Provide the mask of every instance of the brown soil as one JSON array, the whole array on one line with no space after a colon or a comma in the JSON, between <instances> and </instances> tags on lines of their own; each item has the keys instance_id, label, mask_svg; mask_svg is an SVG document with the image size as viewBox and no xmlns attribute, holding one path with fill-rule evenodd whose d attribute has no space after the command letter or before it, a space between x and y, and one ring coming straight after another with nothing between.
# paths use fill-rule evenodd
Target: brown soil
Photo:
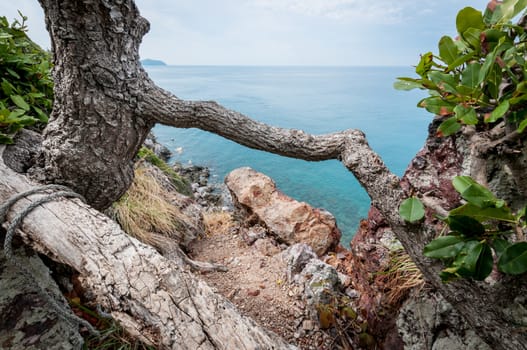
<instances>
[{"instance_id":1,"label":"brown soil","mask_svg":"<svg viewBox=\"0 0 527 350\"><path fill-rule=\"evenodd\" d=\"M260 239L250 247L239 233L239 229L231 229L230 233L211 235L195 242L191 247L191 258L198 260L223 264L228 268L228 272L213 272L201 273L203 279L233 303L241 313L253 319L264 327L280 335L288 342L296 345L301 349L336 349L332 337L325 332L319 329L317 321L310 318L301 297L300 286L288 283L285 275L286 265L279 248L268 238Z\"/></svg>"}]
</instances>

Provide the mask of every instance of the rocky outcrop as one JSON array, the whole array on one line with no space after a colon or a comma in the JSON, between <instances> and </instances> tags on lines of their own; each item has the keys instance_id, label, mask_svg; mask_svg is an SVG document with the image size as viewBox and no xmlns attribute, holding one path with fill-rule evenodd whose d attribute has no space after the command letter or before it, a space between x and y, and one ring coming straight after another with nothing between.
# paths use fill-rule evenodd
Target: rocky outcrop
<instances>
[{"instance_id":1,"label":"rocky outcrop","mask_svg":"<svg viewBox=\"0 0 527 350\"><path fill-rule=\"evenodd\" d=\"M275 236L278 241L291 245L297 243L305 243L311 246L317 255L321 256L338 245L341 235L334 218L330 213L322 209L313 208L309 204L297 201L287 196L277 189L275 184L271 178L248 167L244 167L235 170L226 176L225 182L232 195L234 204L246 213L250 221L255 221L264 225L271 234Z\"/></svg>"},{"instance_id":2,"label":"rocky outcrop","mask_svg":"<svg viewBox=\"0 0 527 350\"><path fill-rule=\"evenodd\" d=\"M431 292L422 292L417 297L411 298L404 304L399 313L397 324L400 334L405 345L405 350L449 350L460 349L483 350L490 350L491 348L479 338L475 332L467 325L463 318L440 294Z\"/></svg>"},{"instance_id":3,"label":"rocky outcrop","mask_svg":"<svg viewBox=\"0 0 527 350\"><path fill-rule=\"evenodd\" d=\"M390 270L391 254L395 249L400 249L391 229L379 212L375 207L371 207L367 220L362 221L356 234L351 242L353 271L352 282L354 289L358 291L360 297L357 304L367 318L369 330L374 336L380 348L394 350L406 348L413 345L404 344L399 334L396 322L401 304L410 293L410 289L404 290L402 294L395 300L388 297L391 290L385 277L385 271ZM459 202L459 196L451 184L452 177L462 172L463 156L460 143L464 141L453 137L447 138L436 137L437 121L430 125L428 138L424 146L413 159L401 181L402 187L409 193L418 193L431 194L432 204L448 210ZM431 210L427 208L430 226L440 226L440 221L435 218Z\"/></svg>"},{"instance_id":4,"label":"rocky outcrop","mask_svg":"<svg viewBox=\"0 0 527 350\"><path fill-rule=\"evenodd\" d=\"M176 162L172 167L174 171L189 181L192 192L197 202L203 207L220 206L224 206L230 199L225 197L223 192L225 186L214 182L209 182L210 172L208 167L197 165L190 165L184 166L183 164Z\"/></svg>"},{"instance_id":5,"label":"rocky outcrop","mask_svg":"<svg viewBox=\"0 0 527 350\"><path fill-rule=\"evenodd\" d=\"M320 307L324 305L329 306L334 306L336 299L345 295L341 292L342 286L338 273L335 268L318 259L316 255L310 247L306 244L295 244L282 253L282 257L287 263L286 275L289 282L294 283L300 286L302 291L302 297L306 303L308 313L313 320L318 320Z\"/></svg>"}]
</instances>

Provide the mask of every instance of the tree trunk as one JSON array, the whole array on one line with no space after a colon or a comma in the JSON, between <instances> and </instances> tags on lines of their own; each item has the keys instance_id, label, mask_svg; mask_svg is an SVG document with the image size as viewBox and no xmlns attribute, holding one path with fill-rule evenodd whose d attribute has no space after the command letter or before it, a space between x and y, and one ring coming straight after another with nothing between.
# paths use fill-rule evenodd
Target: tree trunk
<instances>
[{"instance_id":1,"label":"tree trunk","mask_svg":"<svg viewBox=\"0 0 527 350\"><path fill-rule=\"evenodd\" d=\"M183 128L194 127L213 132L247 146L287 156L310 160L339 159L357 178L369 194L373 205L381 212L396 235L426 277L454 307L458 309L485 340L496 349L527 349L527 334L519 329L510 313L510 309L525 310L519 297L526 283L525 276L505 280L492 284L465 280L444 284L438 279L441 263L425 258L421 249L437 234L430 221L419 224L406 224L397 213L401 200L413 194L410 187L401 188L400 179L388 170L378 155L370 149L362 132L351 130L327 135L313 136L298 130L285 130L256 122L239 113L228 110L213 102L193 102L183 101L154 85L139 64L138 46L149 24L140 16L132 0L124 0L120 2L71 0L67 1L39 0L45 11L47 25L51 35L55 65L55 100L54 111L45 132L42 169L32 171L42 179L67 185L86 197L91 205L98 209L107 207L127 189L132 177L132 159L153 124L157 122ZM474 146L466 142L460 153L466 156ZM91 269L90 274L99 275L97 269ZM145 266L147 272L155 267ZM462 170L471 174L469 167ZM69 252L61 250L61 255ZM86 242L88 251L90 242Z\"/></svg>"},{"instance_id":2,"label":"tree trunk","mask_svg":"<svg viewBox=\"0 0 527 350\"><path fill-rule=\"evenodd\" d=\"M154 124L153 120L145 117L137 107L145 83L148 79L139 62L138 47L143 36L149 29L149 23L140 16L133 1L63 1L41 0L41 4L45 11L48 30L51 35L54 66L54 107L49 123L44 132L43 155L43 168L33 174L42 180L66 185L84 196L94 208L103 209L119 198L130 185L133 177L133 158Z\"/></svg>"},{"instance_id":3,"label":"tree trunk","mask_svg":"<svg viewBox=\"0 0 527 350\"><path fill-rule=\"evenodd\" d=\"M35 249L59 262L70 266L80 273L80 280L88 295L92 295L95 302L110 313L131 335L137 335L162 349L248 349L295 349L276 335L265 330L246 317L241 316L233 305L184 268L163 257L152 248L139 242L122 231L116 223L102 214L77 200L64 200L46 204L37 208L24 219L20 232L27 243ZM12 171L0 161L0 201L4 202L14 194L25 191L35 186L23 176ZM20 201L8 215L8 223L21 207L30 203L31 199Z\"/></svg>"}]
</instances>

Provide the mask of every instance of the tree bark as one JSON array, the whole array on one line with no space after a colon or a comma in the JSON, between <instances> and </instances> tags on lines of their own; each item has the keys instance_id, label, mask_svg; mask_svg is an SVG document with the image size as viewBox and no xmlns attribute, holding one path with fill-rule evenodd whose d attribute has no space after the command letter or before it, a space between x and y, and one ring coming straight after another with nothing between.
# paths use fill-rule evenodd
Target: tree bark
<instances>
[{"instance_id":1,"label":"tree bark","mask_svg":"<svg viewBox=\"0 0 527 350\"><path fill-rule=\"evenodd\" d=\"M67 350L79 348L83 341L78 329L62 318L48 305L46 299L41 295L43 288L56 300L67 307L67 303L50 275L50 272L39 257L34 254L32 256L25 254L24 249L20 249L15 252L31 269L34 273L34 277L30 280L11 264L7 262L4 256L0 253L0 316L0 348L5 350L16 349L36 350L40 349Z\"/></svg>"},{"instance_id":2,"label":"tree bark","mask_svg":"<svg viewBox=\"0 0 527 350\"><path fill-rule=\"evenodd\" d=\"M228 110L213 102L194 102L184 101L155 86L140 66L138 48L142 37L148 29L148 24L139 14L132 0L119 1L39 0L45 12L48 29L51 35L54 55L55 107L44 137L42 169L32 171L36 176L47 181L68 185L87 198L90 204L99 209L107 207L127 189L132 177L132 159L152 126L156 122L183 128L195 127L216 133L246 146L287 156L309 160L338 159L354 174L370 196L373 204L383 215L398 238L429 281L458 309L485 340L496 349L527 349L527 335L516 327L507 310L515 306L515 295L519 295L526 282L523 276L514 279L514 287L507 288L504 281L493 285L465 280L444 284L439 279L440 263L424 258L421 250L437 232L425 223L412 225L403 222L397 213L401 201L412 194L401 187L399 178L388 170L378 155L370 149L362 132L354 130L319 136L310 135L298 130L285 130L256 122L239 113ZM90 270L90 274L98 274L97 270ZM145 266L146 271L155 268Z\"/></svg>"},{"instance_id":3,"label":"tree bark","mask_svg":"<svg viewBox=\"0 0 527 350\"><path fill-rule=\"evenodd\" d=\"M99 212L77 200L64 200L49 203L37 208L26 217L19 232L28 244L38 251L61 263L69 265L80 273L80 280L88 295L92 295L95 302L110 313L131 335L137 335L162 349L295 349L276 335L265 330L249 318L241 316L232 304L218 294L187 270L162 256L149 246L145 245L123 232L116 223ZM23 176L12 171L0 161L0 201L4 202L15 193L23 192L35 186ZM8 215L8 223L20 208L28 204L32 199L22 200Z\"/></svg>"},{"instance_id":4,"label":"tree bark","mask_svg":"<svg viewBox=\"0 0 527 350\"><path fill-rule=\"evenodd\" d=\"M92 206L98 209L104 209L121 196L131 184L133 173L133 158L155 122L140 113L137 106L144 84L148 79L139 61L138 48L142 38L149 28L149 23L140 16L133 1L69 1L41 0L41 4L45 11L47 27L51 35L54 67L54 107L49 123L44 132L43 155L43 169L33 171L35 176L42 180L66 185L84 196Z\"/></svg>"}]
</instances>

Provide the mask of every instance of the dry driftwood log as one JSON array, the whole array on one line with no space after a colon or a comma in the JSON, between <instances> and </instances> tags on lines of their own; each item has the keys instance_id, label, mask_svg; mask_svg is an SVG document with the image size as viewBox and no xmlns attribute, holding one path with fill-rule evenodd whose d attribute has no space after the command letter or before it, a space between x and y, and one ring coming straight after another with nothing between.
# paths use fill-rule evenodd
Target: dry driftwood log
<instances>
[{"instance_id":1,"label":"dry driftwood log","mask_svg":"<svg viewBox=\"0 0 527 350\"><path fill-rule=\"evenodd\" d=\"M152 248L125 234L117 224L99 212L77 200L64 199L39 206L27 216L18 232L31 247L59 262L70 266L79 272L82 285L101 307L109 312L128 332L164 349L292 349L296 347L287 344L278 336L263 329L248 318L241 316L231 303L217 294L212 289L181 266L165 258ZM14 194L26 191L37 185L24 176L12 171L0 159L0 201L4 202ZM21 200L8 215L8 222L13 219L15 213L39 195ZM0 150L0 158L3 151L3 146Z\"/></svg>"}]
</instances>

